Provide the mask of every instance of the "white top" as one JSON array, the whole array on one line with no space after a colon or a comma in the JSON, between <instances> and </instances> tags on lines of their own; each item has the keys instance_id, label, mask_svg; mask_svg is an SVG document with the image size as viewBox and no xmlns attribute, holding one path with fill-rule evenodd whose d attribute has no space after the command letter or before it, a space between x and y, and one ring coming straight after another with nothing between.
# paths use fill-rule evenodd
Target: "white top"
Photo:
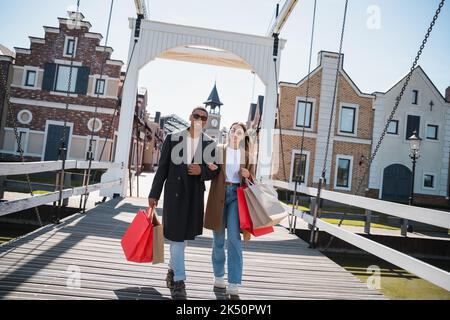
<instances>
[{"instance_id":1,"label":"white top","mask_svg":"<svg viewBox=\"0 0 450 320\"><path fill-rule=\"evenodd\" d=\"M226 151L226 182L237 183L241 182L240 181L239 175L240 165L240 149L233 149L227 146Z\"/></svg>"},{"instance_id":2,"label":"white top","mask_svg":"<svg viewBox=\"0 0 450 320\"><path fill-rule=\"evenodd\" d=\"M188 132L187 139L187 148L186 152L187 158L187 164L191 164L193 158L195 153L196 148L197 149L199 141L199 137L194 138L193 139L189 133Z\"/></svg>"}]
</instances>

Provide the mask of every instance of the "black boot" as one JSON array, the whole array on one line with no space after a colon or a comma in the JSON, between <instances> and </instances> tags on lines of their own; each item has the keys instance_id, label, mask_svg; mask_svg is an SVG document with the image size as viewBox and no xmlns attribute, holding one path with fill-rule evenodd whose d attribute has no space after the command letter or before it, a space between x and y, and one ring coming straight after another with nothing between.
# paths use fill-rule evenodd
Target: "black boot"
<instances>
[{"instance_id":1,"label":"black boot","mask_svg":"<svg viewBox=\"0 0 450 320\"><path fill-rule=\"evenodd\" d=\"M181 281L174 281L173 286L174 287L170 289L171 293L171 296L173 300L186 300L186 295L185 284L183 280L179 280Z\"/></svg>"},{"instance_id":2,"label":"black boot","mask_svg":"<svg viewBox=\"0 0 450 320\"><path fill-rule=\"evenodd\" d=\"M169 269L167 273L166 280L166 284L167 288L172 289L173 289L174 283L174 271L171 269Z\"/></svg>"}]
</instances>

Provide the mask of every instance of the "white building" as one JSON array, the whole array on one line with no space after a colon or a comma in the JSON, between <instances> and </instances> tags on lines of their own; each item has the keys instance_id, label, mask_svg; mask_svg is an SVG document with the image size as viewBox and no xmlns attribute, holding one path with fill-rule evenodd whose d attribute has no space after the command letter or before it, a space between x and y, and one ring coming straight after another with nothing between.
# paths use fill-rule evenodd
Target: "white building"
<instances>
[{"instance_id":1,"label":"white building","mask_svg":"<svg viewBox=\"0 0 450 320\"><path fill-rule=\"evenodd\" d=\"M448 204L449 188L450 121L450 86L447 90L445 99L420 66L412 72L411 79L376 157L373 162L370 171L369 187L371 196L382 199L407 202L410 194L412 175L412 162L409 156L410 151L409 138L415 129L420 138L422 138L419 158L416 165L414 188L415 203L430 203L442 205ZM374 118L373 151L404 83L406 76L385 93L375 92L376 98L374 105L375 111Z\"/></svg>"}]
</instances>

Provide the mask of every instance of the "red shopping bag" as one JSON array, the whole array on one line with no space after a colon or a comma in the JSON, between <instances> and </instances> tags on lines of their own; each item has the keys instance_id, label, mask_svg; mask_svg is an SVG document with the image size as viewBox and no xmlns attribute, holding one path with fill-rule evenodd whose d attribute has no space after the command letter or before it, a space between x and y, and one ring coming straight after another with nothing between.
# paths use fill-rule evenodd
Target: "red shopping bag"
<instances>
[{"instance_id":1,"label":"red shopping bag","mask_svg":"<svg viewBox=\"0 0 450 320\"><path fill-rule=\"evenodd\" d=\"M246 186L237 188L238 207L240 224L240 229L245 230L251 233L255 237L270 233L274 231L273 226L266 227L255 229L254 230L253 226L244 193L244 189L247 188Z\"/></svg>"},{"instance_id":2,"label":"red shopping bag","mask_svg":"<svg viewBox=\"0 0 450 320\"><path fill-rule=\"evenodd\" d=\"M141 210L140 209L122 238L121 243L123 250L128 261L137 262L139 263L152 262L153 258L153 228L152 217L153 213L151 209L147 209L147 211Z\"/></svg>"}]
</instances>

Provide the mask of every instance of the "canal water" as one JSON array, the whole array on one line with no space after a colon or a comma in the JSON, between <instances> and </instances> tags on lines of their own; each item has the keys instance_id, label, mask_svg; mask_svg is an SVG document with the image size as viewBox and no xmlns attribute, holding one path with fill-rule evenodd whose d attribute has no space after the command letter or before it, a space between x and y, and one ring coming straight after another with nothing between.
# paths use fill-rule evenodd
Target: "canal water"
<instances>
[{"instance_id":1,"label":"canal water","mask_svg":"<svg viewBox=\"0 0 450 320\"><path fill-rule=\"evenodd\" d=\"M360 254L321 252L371 287L374 287L390 299L401 299L450 300L450 292L418 277L379 258L372 255L364 254ZM422 260L446 271L450 271L450 260L442 259L422 259ZM375 278L379 276L379 280Z\"/></svg>"}]
</instances>

